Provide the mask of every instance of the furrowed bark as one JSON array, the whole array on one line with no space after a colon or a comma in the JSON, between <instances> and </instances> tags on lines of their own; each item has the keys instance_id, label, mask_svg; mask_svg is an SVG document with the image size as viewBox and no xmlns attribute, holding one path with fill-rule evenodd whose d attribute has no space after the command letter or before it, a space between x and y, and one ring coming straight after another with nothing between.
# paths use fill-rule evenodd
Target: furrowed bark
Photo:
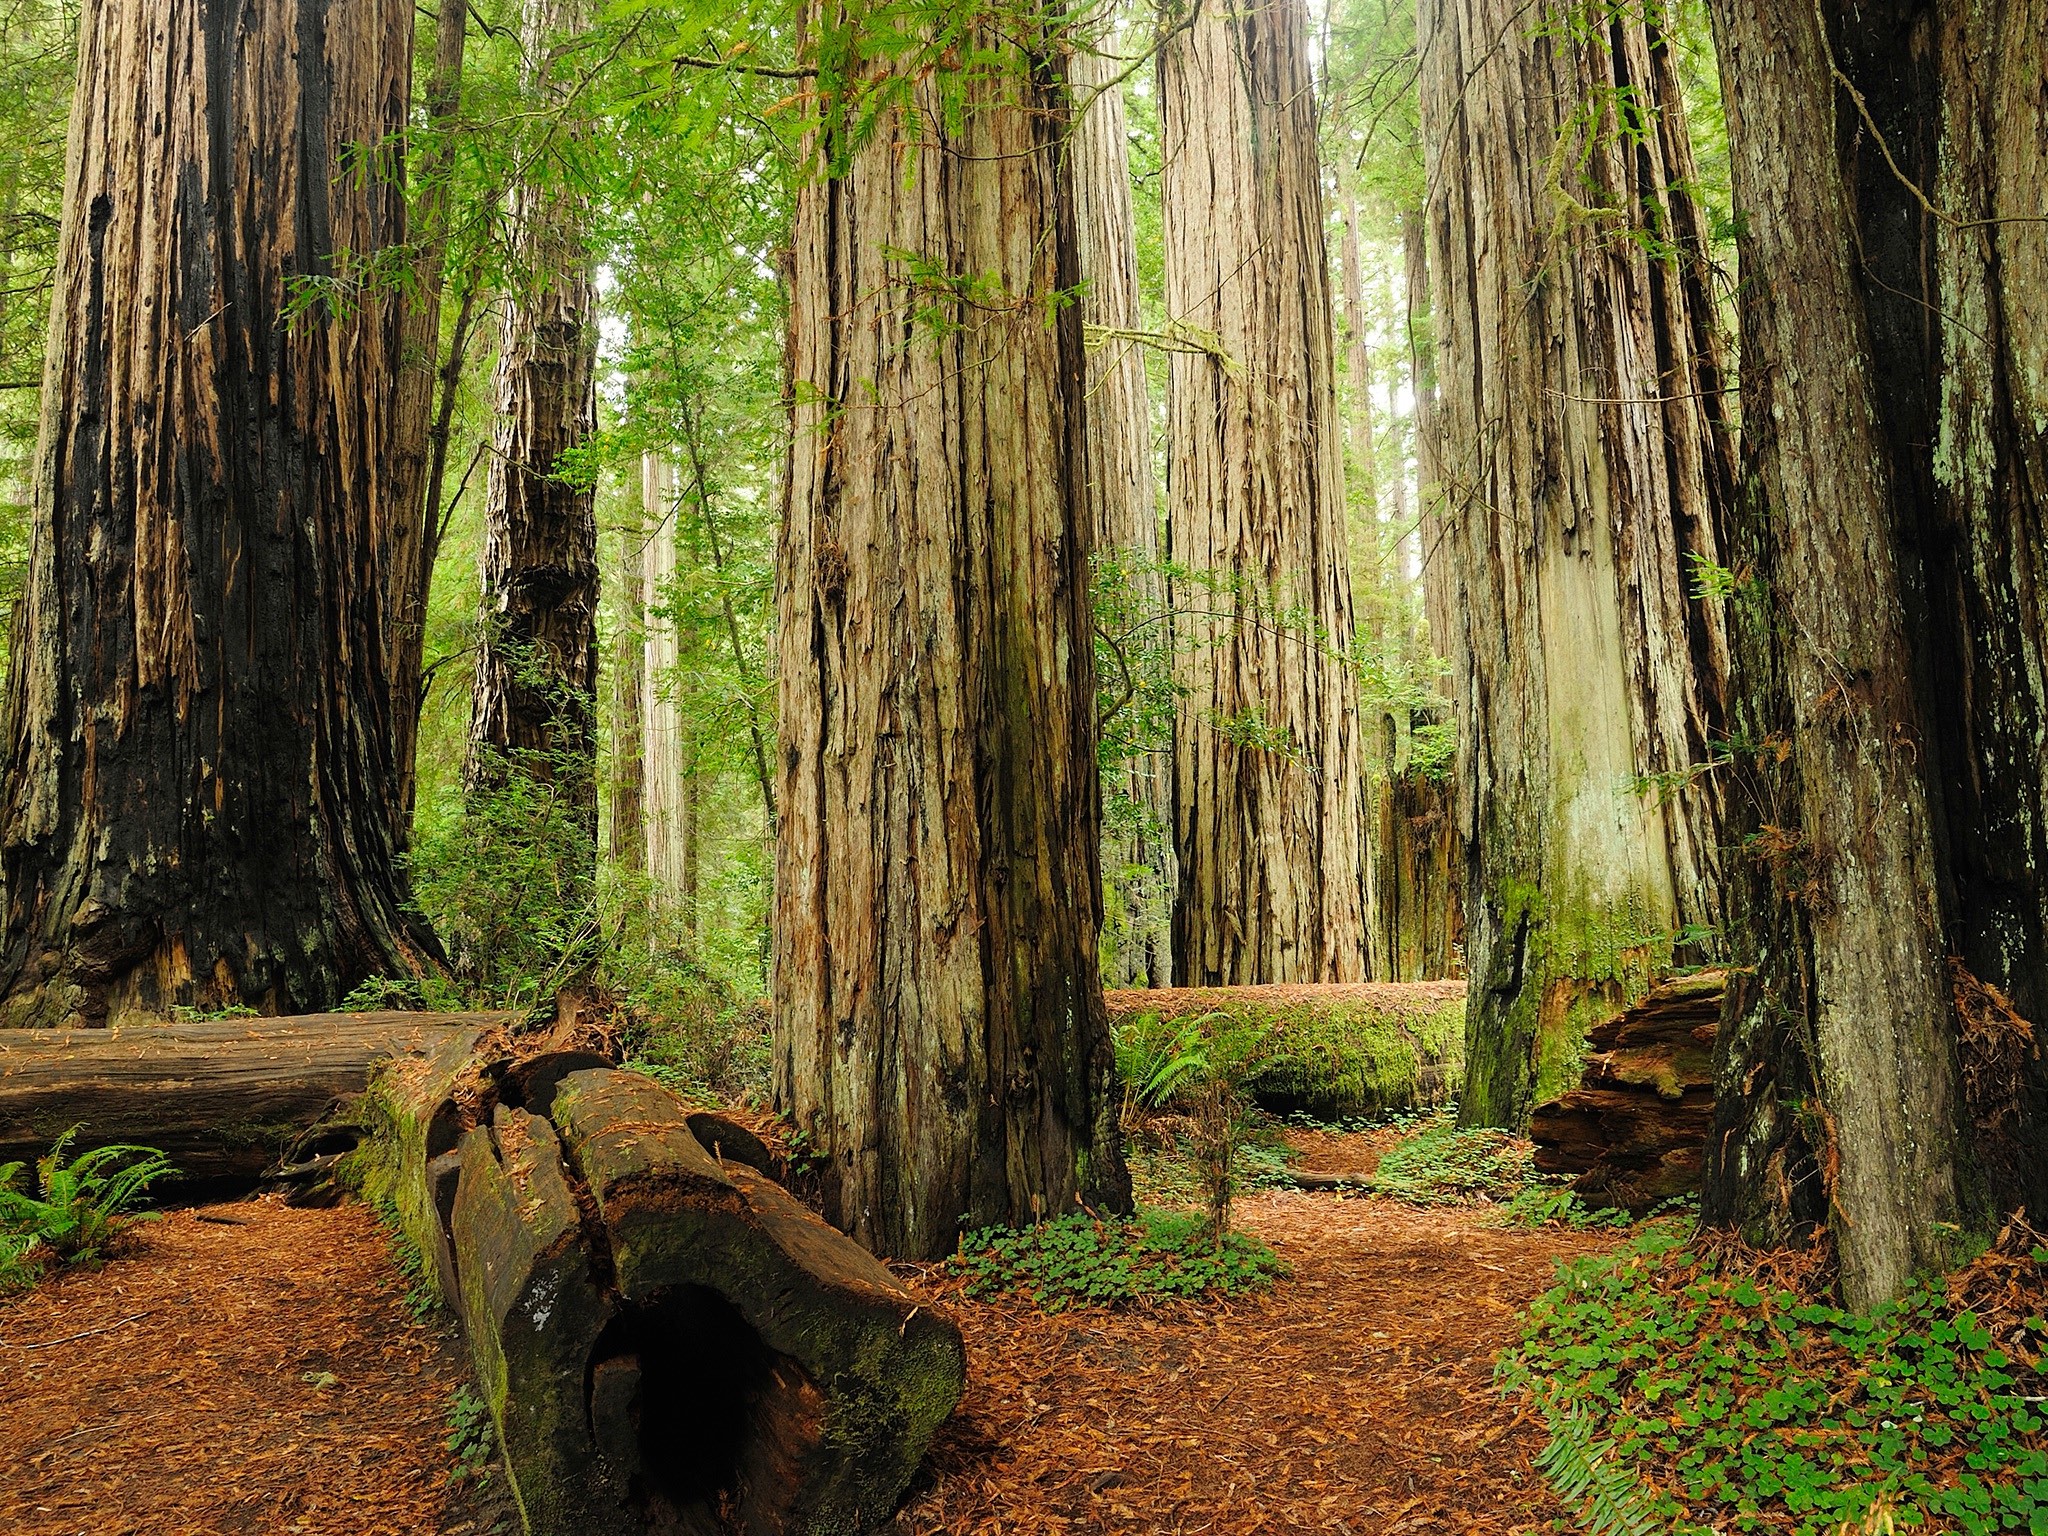
<instances>
[{"instance_id":1,"label":"furrowed bark","mask_svg":"<svg viewBox=\"0 0 2048 1536\"><path fill-rule=\"evenodd\" d=\"M1727 649L1717 608L1693 594L1700 564L1719 565L1733 474L1699 213L1685 189L1694 172L1667 47L1645 19L1619 15L1583 39L1561 23L1541 27L1508 0L1424 0L1421 122L1430 165L1429 257L1440 395L1435 435L1441 500L1430 606L1458 699L1458 831L1464 847L1466 951L1471 980L1466 1121L1523 1126L1535 1101L1570 1086L1589 1026L1641 993L1687 926L1717 922L1718 789L1706 763L1721 726ZM1617 116L1622 93L1651 108L1645 136L1627 136Z\"/></svg>"},{"instance_id":2,"label":"furrowed bark","mask_svg":"<svg viewBox=\"0 0 2048 1536\"><path fill-rule=\"evenodd\" d=\"M439 963L393 857L384 490L399 323L398 307L373 287L338 302L333 286L405 234L396 144L408 91L412 12L405 5L298 0L249 16L187 0L85 7L26 585L15 611L0 838L6 893L1 1020L10 1024L97 1023L178 1003L285 1011L326 1008L367 976L418 973Z\"/></svg>"},{"instance_id":3,"label":"furrowed bark","mask_svg":"<svg viewBox=\"0 0 2048 1536\"><path fill-rule=\"evenodd\" d=\"M1171 357L1169 542L1173 559L1198 574L1172 594L1191 636L1175 733L1175 823L1181 882L1174 915L1175 974L1180 985L1354 981L1367 974L1361 730L1348 660L1354 633L1314 99L1303 0L1261 0L1236 10L1208 7L1160 52L1166 307L1191 344Z\"/></svg>"},{"instance_id":4,"label":"furrowed bark","mask_svg":"<svg viewBox=\"0 0 2048 1536\"><path fill-rule=\"evenodd\" d=\"M596 835L596 615L599 584L593 492L568 459L595 430L596 298L579 194L537 179L514 189L511 211L517 269L507 308L496 379L497 411L485 516L480 627L465 785L471 794L488 792L515 774L560 787L588 828L593 861ZM561 51L585 21L578 0L527 0L521 36L541 97L569 111L571 79Z\"/></svg>"},{"instance_id":5,"label":"furrowed bark","mask_svg":"<svg viewBox=\"0 0 2048 1536\"><path fill-rule=\"evenodd\" d=\"M1833 164L1837 127L1823 34L1810 4L1714 5L1734 154L1735 196L1748 213L1743 236L1744 478L1734 547L1750 575L1736 595L1740 737L1763 745L1736 827L1753 860L1737 904L1737 973L1717 1068L1719 1090L1704 1213L1711 1220L1776 1208L1795 1219L1840 1210L1836 1231L1845 1297L1859 1308L1896 1294L1914 1269L1939 1265L1963 1208L1956 1158L1961 1110L1933 823L1920 761L1925 750L1900 584L1895 479L1886 450L1857 267L1853 209Z\"/></svg>"},{"instance_id":6,"label":"furrowed bark","mask_svg":"<svg viewBox=\"0 0 2048 1536\"><path fill-rule=\"evenodd\" d=\"M1148 608L1163 597L1151 454L1151 427L1143 349L1127 336L1141 326L1125 109L1118 77L1127 66L1113 35L1079 48L1070 57L1070 75L1080 114L1073 128L1072 149L1080 270L1088 286L1082 298L1083 324L1106 337L1090 344L1088 381L1088 489L1098 558L1118 550L1133 555L1139 606ZM1116 835L1105 828L1103 855L1105 897L1114 920L1105 928L1104 983L1118 986L1163 984L1172 975L1170 902L1177 880L1172 842L1171 764L1154 755L1139 755L1123 771L1122 792L1137 812L1138 824Z\"/></svg>"},{"instance_id":7,"label":"furrowed bark","mask_svg":"<svg viewBox=\"0 0 2048 1536\"><path fill-rule=\"evenodd\" d=\"M949 1251L963 1228L1130 1204L1110 1089L1113 1067L1095 954L1100 907L1083 338L1078 307L1047 302L1078 283L1064 68L1049 52L975 32L997 64L960 84L965 101L947 103L943 78L920 74L893 118L856 144L831 120L807 148L822 174L799 192L793 259L791 506L778 558L780 705L775 963L776 1094L819 1152L828 1216L874 1250L919 1258ZM814 4L805 27L812 41L843 36ZM856 58L847 66L869 78L896 65Z\"/></svg>"}]
</instances>

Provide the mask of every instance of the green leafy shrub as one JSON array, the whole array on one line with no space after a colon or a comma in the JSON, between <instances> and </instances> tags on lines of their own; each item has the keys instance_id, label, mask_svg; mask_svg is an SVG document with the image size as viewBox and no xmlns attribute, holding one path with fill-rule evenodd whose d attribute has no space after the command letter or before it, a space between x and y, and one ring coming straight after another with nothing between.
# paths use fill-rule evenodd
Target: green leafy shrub
<instances>
[{"instance_id":1,"label":"green leafy shrub","mask_svg":"<svg viewBox=\"0 0 2048 1536\"><path fill-rule=\"evenodd\" d=\"M1620 1227L1631 1223L1627 1212L1592 1209L1560 1179L1539 1172L1534 1166L1532 1144L1497 1128L1458 1128L1454 1108L1446 1108L1406 1123L1420 1127L1383 1154L1367 1187L1376 1194L1421 1206L1460 1204L1483 1200L1495 1206L1508 1225L1527 1227L1562 1225L1577 1228Z\"/></svg>"},{"instance_id":2,"label":"green leafy shrub","mask_svg":"<svg viewBox=\"0 0 2048 1536\"><path fill-rule=\"evenodd\" d=\"M37 1161L34 1193L19 1187L26 1167L20 1161L0 1165L0 1285L20 1285L31 1280L46 1260L62 1264L87 1261L99 1256L124 1229L153 1215L135 1211L151 1184L175 1171L156 1148L115 1144L92 1149L67 1160L66 1155L81 1128L74 1126L59 1137L45 1156Z\"/></svg>"},{"instance_id":3,"label":"green leafy shrub","mask_svg":"<svg viewBox=\"0 0 2048 1536\"><path fill-rule=\"evenodd\" d=\"M1813 1264L1802 1274L1690 1240L1683 1223L1662 1221L1619 1255L1564 1267L1559 1285L1530 1306L1523 1340L1499 1362L1503 1387L1532 1397L1550 1424L1553 1442L1543 1464L1562 1495L1589 1522L1604 1508L1655 1512L1658 1531L1764 1531L1814 1536L1881 1528L2048 1534L2048 1319L2048 1249L2008 1243L1947 1280L1921 1280L1899 1301L1866 1315L1827 1302ZM1607 1529L1645 1529L1624 1519Z\"/></svg>"},{"instance_id":4,"label":"green leafy shrub","mask_svg":"<svg viewBox=\"0 0 2048 1536\"><path fill-rule=\"evenodd\" d=\"M1219 1241L1204 1216L1143 1212L1126 1220L1108 1220L1081 1213L1020 1228L989 1228L966 1235L950 1266L968 1277L968 1293L977 1297L1021 1290L1048 1313L1076 1304L1113 1306L1129 1302L1235 1294L1263 1288L1287 1270L1269 1248L1241 1234L1226 1234Z\"/></svg>"}]
</instances>

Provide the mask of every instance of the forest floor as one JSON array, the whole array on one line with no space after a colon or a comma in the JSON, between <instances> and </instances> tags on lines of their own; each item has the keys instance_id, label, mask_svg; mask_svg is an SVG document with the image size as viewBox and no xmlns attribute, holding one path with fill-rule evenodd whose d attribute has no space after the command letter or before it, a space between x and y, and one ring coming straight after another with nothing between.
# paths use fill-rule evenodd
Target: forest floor
<instances>
[{"instance_id":1,"label":"forest floor","mask_svg":"<svg viewBox=\"0 0 2048 1536\"><path fill-rule=\"evenodd\" d=\"M1380 1199L1270 1191L1240 1198L1236 1222L1273 1246L1292 1271L1269 1292L1225 1301L1044 1314L1022 1298L973 1299L941 1268L907 1272L959 1316L970 1348L970 1386L895 1527L903 1536L1084 1531L1248 1536L1252 1533L1506 1533L1544 1528L1556 1511L1531 1463L1545 1436L1492 1389L1492 1357L1516 1333L1516 1311L1552 1281L1554 1262L1614 1245L1614 1235L1503 1229L1479 1206L1419 1209ZM269 1199L174 1213L139 1230L121 1257L58 1277L0 1313L0 1531L25 1536L469 1536L513 1529L497 1476L478 1488L450 1483L449 1409L464 1366L449 1329L413 1318L381 1231L362 1207L299 1211ZM1347 1171L1370 1165L1383 1138L1291 1132L1304 1165Z\"/></svg>"}]
</instances>

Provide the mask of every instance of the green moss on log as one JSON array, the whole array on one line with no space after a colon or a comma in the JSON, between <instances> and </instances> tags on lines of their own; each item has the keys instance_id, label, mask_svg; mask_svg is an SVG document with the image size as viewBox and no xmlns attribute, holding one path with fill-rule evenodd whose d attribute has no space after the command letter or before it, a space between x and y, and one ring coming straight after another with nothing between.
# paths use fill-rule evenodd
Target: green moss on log
<instances>
[{"instance_id":1,"label":"green moss on log","mask_svg":"<svg viewBox=\"0 0 2048 1536\"><path fill-rule=\"evenodd\" d=\"M1464 1080L1464 982L1440 982L1134 990L1105 993L1114 1024L1149 1014L1172 1019L1221 1015L1257 1030L1263 1036L1245 1086L1257 1104L1277 1113L1304 1112L1329 1120L1443 1104L1459 1096Z\"/></svg>"}]
</instances>

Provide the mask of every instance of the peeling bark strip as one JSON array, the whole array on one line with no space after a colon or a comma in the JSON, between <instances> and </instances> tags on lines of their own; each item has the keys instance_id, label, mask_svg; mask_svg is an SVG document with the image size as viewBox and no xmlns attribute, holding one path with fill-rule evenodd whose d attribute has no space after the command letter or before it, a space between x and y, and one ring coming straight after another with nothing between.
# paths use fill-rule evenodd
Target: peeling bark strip
<instances>
[{"instance_id":1,"label":"peeling bark strip","mask_svg":"<svg viewBox=\"0 0 2048 1536\"><path fill-rule=\"evenodd\" d=\"M349 290L350 271L404 236L404 201L392 157L408 95L412 10L403 4L292 0L255 12L202 0L94 3L85 6L27 580L16 611L0 824L7 895L0 1018L10 1024L91 1023L177 1003L319 1010L369 975L414 973L435 963L433 937L404 911L407 893L393 862L381 495L398 313L381 293Z\"/></svg>"},{"instance_id":2,"label":"peeling bark strip","mask_svg":"<svg viewBox=\"0 0 2048 1536\"><path fill-rule=\"evenodd\" d=\"M961 48L986 61L947 104L939 76L922 74L874 131L855 140L829 125L808 148L821 173L799 192L794 239L791 354L795 396L789 510L779 554L780 762L775 941L776 1091L823 1161L828 1216L875 1250L915 1258L945 1253L965 1227L1129 1203L1109 1088L1114 1064L1097 974L1098 817L1080 310L1050 300L1078 283L1062 69L979 27ZM844 37L841 16L811 7L809 37ZM891 65L854 61L872 80Z\"/></svg>"},{"instance_id":3,"label":"peeling bark strip","mask_svg":"<svg viewBox=\"0 0 2048 1536\"><path fill-rule=\"evenodd\" d=\"M1585 1027L1642 991L1682 924L1716 922L1718 788L1700 769L1720 732L1727 648L1716 606L1692 596L1700 560L1719 565L1734 474L1699 212L1684 188L1695 174L1669 52L1658 30L1631 12L1574 42L1571 22L1504 0L1423 0L1422 122L1431 191L1428 268L1441 395L1434 425L1440 498L1431 513L1432 618L1443 615L1459 711L1458 814L1466 861L1466 954L1472 986L1465 1117L1475 1123L1524 1125L1534 1101L1567 1087ZM1624 133L1622 95L1646 120L1641 138Z\"/></svg>"},{"instance_id":4,"label":"peeling bark strip","mask_svg":"<svg viewBox=\"0 0 2048 1536\"><path fill-rule=\"evenodd\" d=\"M589 831L593 862L597 822L595 701L599 578L593 490L569 477L565 459L595 431L596 299L580 195L540 180L515 188L511 202L515 267L496 376L497 410L485 514L480 625L465 784L473 792L502 784L510 772L565 785ZM583 25L579 0L525 0L521 44L536 73L528 85L553 107L567 110L572 77L559 56Z\"/></svg>"},{"instance_id":5,"label":"peeling bark strip","mask_svg":"<svg viewBox=\"0 0 2048 1536\"><path fill-rule=\"evenodd\" d=\"M1173 559L1217 579L1173 593L1193 640L1177 722L1175 821L1181 880L1175 911L1176 982L1187 985L1358 981L1367 971L1361 734L1348 658L1354 633L1315 106L1303 0L1260 0L1239 7L1209 6L1160 53L1166 303L1172 319L1215 350L1178 352L1171 358L1169 536Z\"/></svg>"}]
</instances>

